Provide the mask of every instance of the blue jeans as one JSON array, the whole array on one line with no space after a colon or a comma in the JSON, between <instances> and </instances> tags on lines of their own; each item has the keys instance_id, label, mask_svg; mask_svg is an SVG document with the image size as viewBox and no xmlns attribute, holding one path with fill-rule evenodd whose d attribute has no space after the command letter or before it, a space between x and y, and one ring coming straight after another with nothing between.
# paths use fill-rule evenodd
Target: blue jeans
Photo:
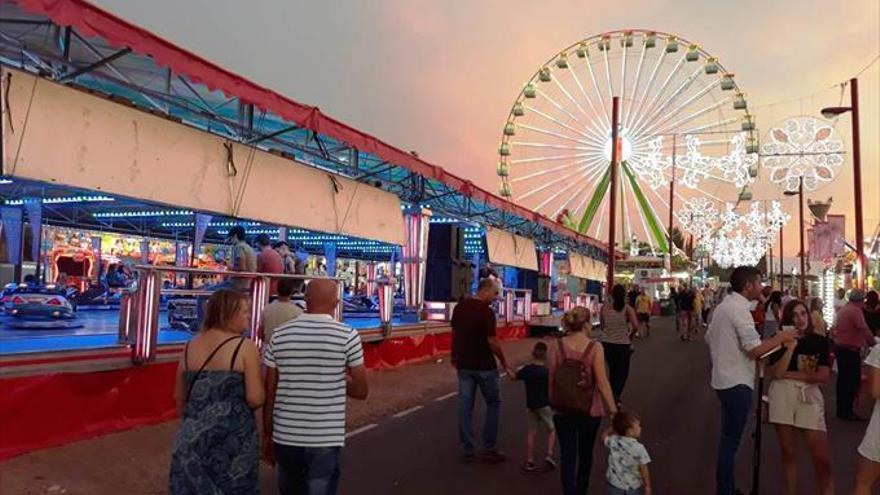
<instances>
[{"instance_id":1,"label":"blue jeans","mask_svg":"<svg viewBox=\"0 0 880 495\"><path fill-rule=\"evenodd\" d=\"M719 443L716 470L716 495L733 495L735 488L735 459L748 418L752 402L753 390L745 385L738 385L731 388L716 391L721 404L721 434Z\"/></svg>"},{"instance_id":2,"label":"blue jeans","mask_svg":"<svg viewBox=\"0 0 880 495\"><path fill-rule=\"evenodd\" d=\"M483 396L486 406L486 414L483 435L483 446L485 450L492 450L496 448L499 426L500 404L500 378L497 370L459 370L458 371L459 385L459 435L462 448L465 454L474 454L472 418L477 386Z\"/></svg>"},{"instance_id":3,"label":"blue jeans","mask_svg":"<svg viewBox=\"0 0 880 495\"><path fill-rule=\"evenodd\" d=\"M644 495L644 486L634 489L622 489L615 486L610 483L607 483L607 495Z\"/></svg>"},{"instance_id":4,"label":"blue jeans","mask_svg":"<svg viewBox=\"0 0 880 495\"><path fill-rule=\"evenodd\" d=\"M279 491L281 495L335 495L337 491L340 473L339 462L341 447L301 447L284 445L275 443L275 449L279 482Z\"/></svg>"}]
</instances>

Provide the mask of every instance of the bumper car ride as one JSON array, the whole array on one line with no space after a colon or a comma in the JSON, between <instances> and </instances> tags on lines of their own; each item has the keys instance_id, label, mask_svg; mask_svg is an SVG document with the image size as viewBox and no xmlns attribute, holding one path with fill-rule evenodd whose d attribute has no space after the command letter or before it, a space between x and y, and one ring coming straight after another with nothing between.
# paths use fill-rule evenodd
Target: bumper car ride
<instances>
[{"instance_id":1,"label":"bumper car ride","mask_svg":"<svg viewBox=\"0 0 880 495\"><path fill-rule=\"evenodd\" d=\"M171 328L180 330L195 331L198 318L198 305L199 301L195 298L169 298L167 304L168 323Z\"/></svg>"},{"instance_id":2,"label":"bumper car ride","mask_svg":"<svg viewBox=\"0 0 880 495\"><path fill-rule=\"evenodd\" d=\"M73 319L76 315L75 308L66 296L64 290L58 289L53 285L27 285L23 284L12 290L7 289L2 297L2 304L6 314L18 318Z\"/></svg>"}]
</instances>

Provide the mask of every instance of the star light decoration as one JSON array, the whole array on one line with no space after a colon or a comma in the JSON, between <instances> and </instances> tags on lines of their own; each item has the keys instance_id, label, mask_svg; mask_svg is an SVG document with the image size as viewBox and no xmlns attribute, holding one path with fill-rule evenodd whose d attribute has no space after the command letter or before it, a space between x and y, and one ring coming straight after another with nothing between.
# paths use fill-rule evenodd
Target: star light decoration
<instances>
[{"instance_id":1,"label":"star light decoration","mask_svg":"<svg viewBox=\"0 0 880 495\"><path fill-rule=\"evenodd\" d=\"M843 161L844 145L831 124L826 121L808 116L788 118L778 127L771 128L762 147L763 163L770 171L770 181L787 192L798 192L801 178L803 178L803 186L806 191L813 191L831 182Z\"/></svg>"},{"instance_id":2,"label":"star light decoration","mask_svg":"<svg viewBox=\"0 0 880 495\"><path fill-rule=\"evenodd\" d=\"M717 230L710 235L703 237L700 242L715 262L722 268L727 268L745 265L753 266L758 263L777 234L791 217L782 210L780 201L771 201L769 211L764 210L760 203L752 203L748 212L744 214L737 212L733 203L726 203L724 212L718 215Z\"/></svg>"}]
</instances>

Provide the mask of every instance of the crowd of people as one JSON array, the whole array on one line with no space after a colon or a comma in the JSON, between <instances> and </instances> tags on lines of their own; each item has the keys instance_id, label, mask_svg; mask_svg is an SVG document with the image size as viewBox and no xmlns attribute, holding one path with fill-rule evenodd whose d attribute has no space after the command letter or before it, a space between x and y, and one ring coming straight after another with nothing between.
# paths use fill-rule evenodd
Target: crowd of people
<instances>
[{"instance_id":1,"label":"crowd of people","mask_svg":"<svg viewBox=\"0 0 880 495\"><path fill-rule=\"evenodd\" d=\"M298 281L282 278L275 287L279 298L267 306L260 329L266 345L262 352L245 336L251 315L247 296L235 287L219 289L210 297L201 330L186 346L179 365L177 391L182 421L173 452L170 479L171 493L257 493L259 459L277 467L280 493L333 494L339 485L339 454L344 443L346 397L365 400L368 390L361 342L356 330L332 318L339 298L335 282L318 278L307 285L305 310L289 301ZM654 302L648 293L615 285L601 310L599 328L593 331L589 309L576 306L562 317L563 336L534 344L529 362L514 370L496 336L496 317L492 305L500 296L500 284L491 277L481 280L474 296L462 299L453 311L451 362L458 376L458 434L463 462L503 462L508 457L498 448L502 371L525 385L527 425L522 470L558 469L564 494L585 494L590 483L596 439L601 437L609 458L604 482L608 494L651 494L650 455L640 440L641 419L623 404L635 337L648 337ZM704 326L713 369L709 381L718 398L721 414L716 470L716 494L735 494L734 462L755 398L755 361L766 362L769 421L776 431L783 468L782 477L785 495L798 493L797 441L804 440L812 463L817 493L834 494L822 384L830 382L835 359L837 368L837 417L860 422L852 410L860 382L860 358L869 347L869 394L880 400L880 346L875 345L880 310L877 293L852 290L828 332L821 314L821 302L800 300L764 290L759 272L744 266L733 271L727 288L719 292L679 286L675 299L681 340L692 340ZM859 451L856 495L869 494L880 478L880 406L876 404ZM284 271L285 258L264 240L253 263ZM487 406L480 442L473 437L473 412L478 393ZM546 432L545 449L537 447L540 432ZM263 408L261 433L254 411ZM599 431L606 415L610 426Z\"/></svg>"},{"instance_id":2,"label":"crowd of people","mask_svg":"<svg viewBox=\"0 0 880 495\"><path fill-rule=\"evenodd\" d=\"M754 361L766 360L765 370L772 380L767 393L769 404L769 422L775 427L783 468L782 478L785 495L799 494L796 466L796 439L803 437L813 464L815 492L827 495L834 493L825 417L825 402L820 386L830 381L832 357L838 361L836 416L842 420L861 421L853 412L853 403L861 380L860 369L861 355L868 347L874 346L865 362L871 369L870 392L875 401L880 398L880 347L875 343L877 328L871 331L865 315L878 309L874 303L864 308L865 293L857 288L849 292L849 302L838 310L833 327L833 339L824 333L824 326L816 325L816 309L822 304L783 297L782 292L771 292L768 298L762 286L760 273L753 268L739 267L730 277L730 294L716 307L706 335L712 359L712 384L721 405L721 428L716 469L717 493L726 495L737 493L734 486L734 461L751 408L756 367ZM856 495L869 494L880 475L880 405L875 405L873 416L859 449L860 463L856 483ZM754 315L756 300L764 310L763 326Z\"/></svg>"},{"instance_id":3,"label":"crowd of people","mask_svg":"<svg viewBox=\"0 0 880 495\"><path fill-rule=\"evenodd\" d=\"M734 461L755 399L755 361L763 361L770 384L767 392L769 421L775 429L783 470L784 495L799 494L796 461L798 437L804 440L813 465L816 493L834 494L822 385L831 381L832 360L838 359L836 415L842 420L861 421L851 410L860 382L860 356L873 346L865 362L870 367L869 394L875 400L880 399L880 346L875 345L880 309L876 292L850 291L849 302L839 308L830 337L819 299L803 300L764 287L758 270L744 266L733 271L728 286L716 290L679 286L673 299L681 341L691 341L705 327L712 364L710 383L718 398L721 412L716 471L716 493L725 495L739 493L734 484ZM638 441L641 428L637 416L625 410L621 400L628 376L633 338L648 336L653 305L650 295L636 287L629 291L619 284L612 288L609 301L602 308L598 334L591 336L589 310L578 306L563 316L564 336L554 344L536 343L529 363L512 373L494 334L495 322L490 305L499 292L496 285L487 278L465 312L453 319L453 363L459 372L460 394L459 426L465 461L477 460L470 432L475 389L479 386L491 412L487 414L483 458L496 463L505 457L496 448L499 406L495 357L512 377L525 383L528 424L523 471L537 470L535 446L540 429L548 433L543 465L552 469L558 465L553 447L558 443L561 480L564 494L586 494L592 468L593 450L603 416L611 415L611 425L601 436L610 453L606 478L607 494L652 494L648 452ZM860 445L856 495L869 494L880 478L880 405L875 405L874 413ZM480 376L492 386L471 383L469 378L475 371L456 357L474 351L481 348ZM851 351L852 373L841 361ZM482 318L473 318L473 307L478 307Z\"/></svg>"}]
</instances>

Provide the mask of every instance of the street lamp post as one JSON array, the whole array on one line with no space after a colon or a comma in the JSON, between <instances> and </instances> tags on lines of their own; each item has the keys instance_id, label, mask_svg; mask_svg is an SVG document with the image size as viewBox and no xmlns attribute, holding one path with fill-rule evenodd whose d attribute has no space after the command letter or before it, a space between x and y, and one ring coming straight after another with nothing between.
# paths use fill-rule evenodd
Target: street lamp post
<instances>
[{"instance_id":1,"label":"street lamp post","mask_svg":"<svg viewBox=\"0 0 880 495\"><path fill-rule=\"evenodd\" d=\"M806 285L805 245L804 236L805 229L804 220L804 205L803 182L803 176L800 177L798 194L799 198L799 215L800 255L800 279L799 296L801 300L806 300L807 296Z\"/></svg>"},{"instance_id":2,"label":"street lamp post","mask_svg":"<svg viewBox=\"0 0 880 495\"><path fill-rule=\"evenodd\" d=\"M799 186L797 191L787 192L784 194L789 195L797 195L799 198L799 242L800 246L799 259L800 263L799 286L799 296L802 300L806 298L806 274L804 229L805 231L804 221L803 176L799 177Z\"/></svg>"},{"instance_id":3,"label":"street lamp post","mask_svg":"<svg viewBox=\"0 0 880 495\"><path fill-rule=\"evenodd\" d=\"M779 266L779 286L780 290L784 292L785 288L784 281L784 235L783 237L784 225L779 232L779 247L780 245L779 258L780 261Z\"/></svg>"},{"instance_id":4,"label":"street lamp post","mask_svg":"<svg viewBox=\"0 0 880 495\"><path fill-rule=\"evenodd\" d=\"M851 107L826 107L821 110L822 117L832 118L847 112L852 112L851 124L852 128L853 152L853 166L855 229L856 240L855 244L856 250L856 260L858 271L856 282L857 287L865 288L865 277L867 266L864 251L863 217L862 206L861 183L860 142L858 92L858 81L856 77L849 80L851 96Z\"/></svg>"},{"instance_id":5,"label":"street lamp post","mask_svg":"<svg viewBox=\"0 0 880 495\"><path fill-rule=\"evenodd\" d=\"M798 234L800 238L800 253L798 254L801 264L801 270L799 280L798 297L804 299L807 295L807 268L806 259L804 255L804 178L802 175L798 182L798 187L797 191L785 191L785 196L793 196L797 195L798 199Z\"/></svg>"}]
</instances>

